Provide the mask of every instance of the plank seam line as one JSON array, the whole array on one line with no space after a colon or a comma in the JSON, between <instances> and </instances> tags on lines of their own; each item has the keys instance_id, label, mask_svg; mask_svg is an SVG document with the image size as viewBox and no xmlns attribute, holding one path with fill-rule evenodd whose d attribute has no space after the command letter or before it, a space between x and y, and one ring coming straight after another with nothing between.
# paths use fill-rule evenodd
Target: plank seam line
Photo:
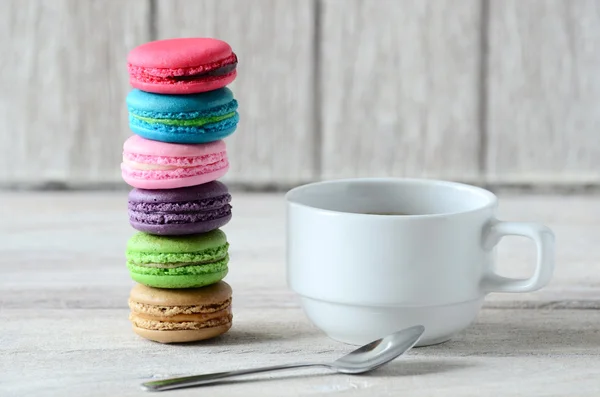
<instances>
[{"instance_id":1,"label":"plank seam line","mask_svg":"<svg viewBox=\"0 0 600 397\"><path fill-rule=\"evenodd\" d=\"M313 91L312 95L313 99L313 118L312 122L313 134L313 147L312 151L313 159L313 178L320 180L323 172L322 167L323 146L322 111L321 83L322 81L321 70L322 28L322 13L323 7L322 0L313 0L313 33L312 37L313 43L313 60L312 58L313 66L313 86L312 84Z\"/></svg>"},{"instance_id":2,"label":"plank seam line","mask_svg":"<svg viewBox=\"0 0 600 397\"><path fill-rule=\"evenodd\" d=\"M480 55L479 62L478 89L479 104L478 109L478 126L479 130L478 155L478 166L481 178L486 181L488 180L488 169L487 162L489 153L488 150L488 141L489 141L487 124L488 112L488 88L489 66L488 62L489 54L489 38L490 4L489 0L481 0L480 19L480 36L479 51Z\"/></svg>"},{"instance_id":3,"label":"plank seam line","mask_svg":"<svg viewBox=\"0 0 600 397\"><path fill-rule=\"evenodd\" d=\"M158 39L158 26L157 22L158 16L157 4L157 0L148 0L149 4L148 27L148 31L149 41L153 41Z\"/></svg>"}]
</instances>

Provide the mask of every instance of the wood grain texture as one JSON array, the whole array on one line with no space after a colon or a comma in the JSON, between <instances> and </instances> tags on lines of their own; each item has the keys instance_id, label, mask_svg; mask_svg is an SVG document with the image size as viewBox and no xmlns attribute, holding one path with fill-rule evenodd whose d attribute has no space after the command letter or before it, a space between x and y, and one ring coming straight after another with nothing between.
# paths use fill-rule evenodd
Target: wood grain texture
<instances>
[{"instance_id":1,"label":"wood grain texture","mask_svg":"<svg viewBox=\"0 0 600 397\"><path fill-rule=\"evenodd\" d=\"M128 50L148 39L148 0L139 0L123 2L112 1L46 0L7 0L0 2L0 45L3 55L0 59L0 149L0 184L35 184L47 182L95 183L120 181L120 163L122 143L130 133L127 128L125 98L128 88L128 79L125 58Z\"/></svg>"},{"instance_id":2,"label":"wood grain texture","mask_svg":"<svg viewBox=\"0 0 600 397\"><path fill-rule=\"evenodd\" d=\"M132 284L124 263L125 242L134 233L127 223L126 193L88 193L0 194L0 253L0 395L5 396L108 395L145 396L138 385L146 380L296 361L330 361L353 348L329 339L307 321L296 297L285 284L285 222L282 195L233 195L234 217L224 229L231 244L230 273L225 280L233 286L234 327L224 336L200 344L166 346L141 339L132 332L128 321L127 296ZM600 250L597 243L597 231L600 224L600 201L597 197L525 196L503 196L500 200L500 219L545 222L557 235L557 270L551 285L532 294L491 294L475 323L445 344L410 350L409 354L367 376L334 375L318 369L252 377L252 381L177 391L178 396L196 396L206 392L213 396L308 396L312 395L385 396L530 396L571 395L595 397L600 393L600 332ZM515 238L501 242L499 253L502 271L509 276L523 276L532 266L533 246Z\"/></svg>"},{"instance_id":3,"label":"wood grain texture","mask_svg":"<svg viewBox=\"0 0 600 397\"><path fill-rule=\"evenodd\" d=\"M600 0L520 0L490 1L486 12L480 0L329 0L307 1L261 0L168 0L90 1L68 0L3 0L0 7L0 188L37 185L123 185L119 168L122 142L129 136L124 99L129 89L124 59L131 48L153 38L206 35L227 39L240 56L239 79L231 86L240 102L241 122L237 133L227 139L232 168L224 180L254 187L283 187L322 178L388 175L443 178L502 185L600 185L600 140L596 139L600 116Z\"/></svg>"},{"instance_id":4,"label":"wood grain texture","mask_svg":"<svg viewBox=\"0 0 600 397\"><path fill-rule=\"evenodd\" d=\"M359 0L323 0L320 70L323 142L322 160L324 177L373 176L427 176L473 180L479 180L478 156L479 142L478 98L479 94L480 1L400 0L377 1Z\"/></svg>"},{"instance_id":5,"label":"wood grain texture","mask_svg":"<svg viewBox=\"0 0 600 397\"><path fill-rule=\"evenodd\" d=\"M536 0L490 1L488 77L487 97L488 105L487 129L489 136L487 167L489 180L493 182L556 183L598 183L600 179L600 141L597 136L600 123L600 24L600 0L558 0L554 1Z\"/></svg>"},{"instance_id":6,"label":"wood grain texture","mask_svg":"<svg viewBox=\"0 0 600 397\"><path fill-rule=\"evenodd\" d=\"M239 102L240 123L236 132L226 140L231 160L230 171L223 180L253 184L291 183L313 179L317 176L314 163L315 141L313 87L314 67L313 32L313 1L240 0L157 0L157 30L158 38L194 36L212 36L229 42L239 58L238 79L230 86Z\"/></svg>"}]
</instances>

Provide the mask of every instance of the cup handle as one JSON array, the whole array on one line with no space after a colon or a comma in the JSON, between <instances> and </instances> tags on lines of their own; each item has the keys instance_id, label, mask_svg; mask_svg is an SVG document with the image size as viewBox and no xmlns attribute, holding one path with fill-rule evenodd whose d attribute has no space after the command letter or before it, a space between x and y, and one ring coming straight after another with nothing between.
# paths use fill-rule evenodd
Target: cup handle
<instances>
[{"instance_id":1,"label":"cup handle","mask_svg":"<svg viewBox=\"0 0 600 397\"><path fill-rule=\"evenodd\" d=\"M522 236L531 239L535 243L537 250L537 263L533 276L526 279L517 279L504 277L497 274L492 271L488 272L483 278L482 285L483 290L487 292L508 292L512 293L525 292L531 292L546 286L552 277L555 265L554 250L555 240L553 232L545 226L537 223L505 222L496 220L488 226L487 232L484 238L484 248L488 250L492 250L504 236L513 235Z\"/></svg>"}]
</instances>

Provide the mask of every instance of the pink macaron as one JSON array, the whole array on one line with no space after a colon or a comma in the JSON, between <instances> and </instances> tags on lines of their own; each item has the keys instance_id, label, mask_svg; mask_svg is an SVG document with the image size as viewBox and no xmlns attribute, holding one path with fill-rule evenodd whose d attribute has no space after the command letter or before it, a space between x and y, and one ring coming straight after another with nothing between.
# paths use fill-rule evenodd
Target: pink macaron
<instances>
[{"instance_id":1,"label":"pink macaron","mask_svg":"<svg viewBox=\"0 0 600 397\"><path fill-rule=\"evenodd\" d=\"M226 143L221 140L203 144L175 144L145 139L137 135L133 135L125 141L123 148L123 162L121 163L122 177L126 183L136 188L145 189L171 189L202 184L215 180L225 175L229 167L226 151Z\"/></svg>"},{"instance_id":2,"label":"pink macaron","mask_svg":"<svg viewBox=\"0 0 600 397\"><path fill-rule=\"evenodd\" d=\"M237 57L227 42L211 38L179 38L154 41L143 44L131 50L127 58L130 83L133 87L144 91L161 94L187 94L198 93L215 90L224 87L234 81L236 77Z\"/></svg>"}]
</instances>

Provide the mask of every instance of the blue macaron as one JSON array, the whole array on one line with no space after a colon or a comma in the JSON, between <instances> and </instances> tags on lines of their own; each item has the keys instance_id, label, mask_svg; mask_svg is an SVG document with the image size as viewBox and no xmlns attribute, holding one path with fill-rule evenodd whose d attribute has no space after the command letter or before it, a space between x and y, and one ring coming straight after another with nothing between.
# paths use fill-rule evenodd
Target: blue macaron
<instances>
[{"instance_id":1,"label":"blue macaron","mask_svg":"<svg viewBox=\"0 0 600 397\"><path fill-rule=\"evenodd\" d=\"M144 138L164 142L198 144L220 140L232 134L236 129L239 119L237 109L238 105L230 89L225 87L215 90L198 94L184 95L168 95L151 93L135 89L128 94L126 102L128 108L130 129L138 135Z\"/></svg>"}]
</instances>

